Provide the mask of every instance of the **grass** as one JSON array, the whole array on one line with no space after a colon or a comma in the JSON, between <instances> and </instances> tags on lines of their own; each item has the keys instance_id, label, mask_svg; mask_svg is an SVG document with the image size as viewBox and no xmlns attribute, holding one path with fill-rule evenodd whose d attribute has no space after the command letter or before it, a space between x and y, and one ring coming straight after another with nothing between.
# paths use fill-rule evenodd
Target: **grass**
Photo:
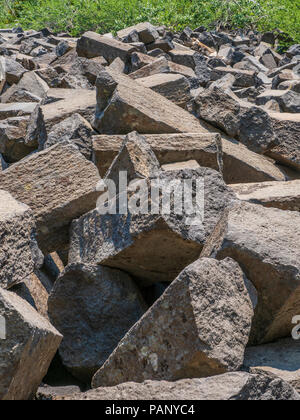
<instances>
[{"instance_id":1,"label":"grass","mask_svg":"<svg viewBox=\"0 0 300 420\"><path fill-rule=\"evenodd\" d=\"M233 28L249 28L264 31L279 29L285 32L296 42L300 43L300 0L0 0L0 27L20 25L25 29L40 29L46 27L57 32L66 31L74 36L78 36L86 30L92 30L100 33L113 32L142 21L149 21L157 25L164 25L174 30L179 30L187 26L194 28L201 25L205 25L210 29L223 26Z\"/></svg>"}]
</instances>

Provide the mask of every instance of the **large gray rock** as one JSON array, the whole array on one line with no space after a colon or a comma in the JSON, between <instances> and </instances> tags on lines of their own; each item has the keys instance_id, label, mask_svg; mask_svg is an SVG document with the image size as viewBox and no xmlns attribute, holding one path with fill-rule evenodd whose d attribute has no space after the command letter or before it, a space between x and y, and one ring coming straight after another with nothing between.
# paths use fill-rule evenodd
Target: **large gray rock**
<instances>
[{"instance_id":1,"label":"large gray rock","mask_svg":"<svg viewBox=\"0 0 300 420\"><path fill-rule=\"evenodd\" d=\"M33 398L42 380L45 375L61 341L62 337L48 321L42 317L25 301L13 293L4 290L0 288L0 315L6 320L6 339L1 340L0 353L0 400L25 400Z\"/></svg>"},{"instance_id":2,"label":"large gray rock","mask_svg":"<svg viewBox=\"0 0 300 420\"><path fill-rule=\"evenodd\" d=\"M109 267L122 269L130 274L140 283L146 285L162 281L171 282L184 268L198 257L206 240L210 235L226 207L235 196L233 192L225 184L220 173L208 168L201 168L196 170L165 171L156 176L144 181L148 188L151 181L154 186L159 186L163 194L156 198L152 196L151 208L154 214L150 213L149 199L148 195L141 198L141 214L133 211L129 208L127 214L100 214L97 209L72 222L70 251L69 258L69 263L80 262L105 265ZM156 208L157 203L167 198L174 187L178 191L185 182L187 195L194 194L193 207L190 212L183 208L182 196L175 200L171 196L170 205L170 213L167 206L163 212ZM137 199L129 196L130 201ZM198 188L197 203L195 197Z\"/></svg>"},{"instance_id":3,"label":"large gray rock","mask_svg":"<svg viewBox=\"0 0 300 420\"><path fill-rule=\"evenodd\" d=\"M254 309L255 291L253 287L247 280L237 263L229 258L220 262L213 259L200 259L184 269L173 283L169 286L161 297L134 326L121 341L118 346L106 362L95 375L92 382L92 387L111 386L130 381L141 382L148 379L157 380L176 380L186 378L211 376L231 371L239 370L243 363L244 353L249 337Z\"/></svg>"},{"instance_id":4,"label":"large gray rock","mask_svg":"<svg viewBox=\"0 0 300 420\"><path fill-rule=\"evenodd\" d=\"M294 181L282 182L275 181L271 182L253 183L229 185L237 195L238 199L251 202L256 204L260 204L266 207L274 207L283 210L300 211L300 180L292 180Z\"/></svg>"},{"instance_id":5,"label":"large gray rock","mask_svg":"<svg viewBox=\"0 0 300 420\"><path fill-rule=\"evenodd\" d=\"M151 23L147 22L143 22L133 26L124 29L117 32L118 37L122 39L126 38L132 31L136 31L137 32L139 41L148 44L155 41L155 40L159 38L159 35L156 29Z\"/></svg>"},{"instance_id":6,"label":"large gray rock","mask_svg":"<svg viewBox=\"0 0 300 420\"><path fill-rule=\"evenodd\" d=\"M300 307L299 299L300 285L299 275L300 269L299 263L300 259L299 237L300 231L300 216L298 212L285 211L273 208L266 208L260 205L244 202L235 205L231 208L226 210L222 218L204 247L202 256L212 256L218 259L222 259L229 256L235 259L240 264L248 279L252 281L258 292L258 305L255 312L250 340L252 344L266 343L290 335L292 328L292 317L299 315Z\"/></svg>"},{"instance_id":7,"label":"large gray rock","mask_svg":"<svg viewBox=\"0 0 300 420\"><path fill-rule=\"evenodd\" d=\"M230 136L236 138L254 152L261 153L265 152L275 139L271 119L266 111L249 103L240 101L231 91L221 89L215 86L214 88L199 94L195 100L197 116L223 130Z\"/></svg>"},{"instance_id":8,"label":"large gray rock","mask_svg":"<svg viewBox=\"0 0 300 420\"><path fill-rule=\"evenodd\" d=\"M275 100L279 105L282 111L288 113L300 113L300 94L290 89L286 90L287 91L281 90L267 90L257 97L257 101L256 101L258 105L264 105L271 100Z\"/></svg>"},{"instance_id":9,"label":"large gray rock","mask_svg":"<svg viewBox=\"0 0 300 420\"><path fill-rule=\"evenodd\" d=\"M16 61L16 60L6 57L1 57L0 62L0 68L1 66L0 73L5 73L6 82L11 85L14 84L18 83L21 78L26 71L23 66Z\"/></svg>"},{"instance_id":10,"label":"large gray rock","mask_svg":"<svg viewBox=\"0 0 300 420\"><path fill-rule=\"evenodd\" d=\"M174 133L186 132L205 133L210 132L196 118L167 99L148 88L144 87L136 81L127 76L110 71L103 71L99 76L96 83L97 91L97 108L94 122L94 126L97 131L102 134L126 134L135 130L142 134L151 134Z\"/></svg>"},{"instance_id":11,"label":"large gray rock","mask_svg":"<svg viewBox=\"0 0 300 420\"><path fill-rule=\"evenodd\" d=\"M119 57L124 61L128 61L132 52L137 51L134 47L129 44L126 44L109 37L100 35L91 31L84 33L77 43L77 52L79 56L84 57L90 58L102 56L110 63L116 58Z\"/></svg>"},{"instance_id":12,"label":"large gray rock","mask_svg":"<svg viewBox=\"0 0 300 420\"><path fill-rule=\"evenodd\" d=\"M63 334L64 338L59 350L62 362L73 375L86 383L90 383L92 377L107 359L128 330L139 320L147 308L137 288L129 276L121 271L99 266L91 266L79 264L69 265L56 282L53 290L49 299L48 307L50 319L53 325Z\"/></svg>"},{"instance_id":13,"label":"large gray rock","mask_svg":"<svg viewBox=\"0 0 300 420\"><path fill-rule=\"evenodd\" d=\"M35 149L26 144L26 138L29 120L27 116L25 117L20 117L10 118L1 122L0 123L0 151L7 163L13 163L18 161L22 159L31 153Z\"/></svg>"},{"instance_id":14,"label":"large gray rock","mask_svg":"<svg viewBox=\"0 0 300 420\"><path fill-rule=\"evenodd\" d=\"M37 223L37 236L38 242L44 254L63 248L68 244L68 233L69 225L73 219L80 216L95 207L96 201L99 194L96 190L96 185L100 179L97 169L93 163L87 161L73 145L62 145L58 144L44 151L34 154L25 160L19 162L0 173L0 188L6 189L17 199L31 207Z\"/></svg>"},{"instance_id":15,"label":"large gray rock","mask_svg":"<svg viewBox=\"0 0 300 420\"><path fill-rule=\"evenodd\" d=\"M44 148L48 148L56 144L61 143L70 143L76 146L79 150L87 159L91 159L92 147L92 135L94 131L88 121L87 121L79 114L75 113L73 115L57 124L58 125L53 126L50 132L47 137L47 140L44 145Z\"/></svg>"},{"instance_id":16,"label":"large gray rock","mask_svg":"<svg viewBox=\"0 0 300 420\"><path fill-rule=\"evenodd\" d=\"M182 134L163 134L143 135L151 147L161 165L177 162L186 161L194 159L203 167L209 167L218 171L222 171L222 151L220 134L210 134L184 133ZM125 135L101 135L93 137L93 159L101 175L103 178L111 164L118 154L125 139Z\"/></svg>"},{"instance_id":17,"label":"large gray rock","mask_svg":"<svg viewBox=\"0 0 300 420\"><path fill-rule=\"evenodd\" d=\"M156 400L173 400L182 401L186 400L207 401L213 400L218 401L230 400L237 401L245 401L268 400L277 401L281 400L285 401L289 400L294 401L300 400L299 394L287 383L271 375L255 374L251 374L244 372L233 372L217 376L199 379L185 379L173 382L148 380L142 383L129 382L118 385L114 387L102 387L80 394L78 393L71 396L59 396L52 398L55 400ZM188 412L184 408L183 413Z\"/></svg>"},{"instance_id":18,"label":"large gray rock","mask_svg":"<svg viewBox=\"0 0 300 420\"><path fill-rule=\"evenodd\" d=\"M36 103L29 102L26 102L22 103L13 103L9 104L3 103L0 104L0 120L3 120L11 117L24 116L29 115L33 112L36 107Z\"/></svg>"},{"instance_id":19,"label":"large gray rock","mask_svg":"<svg viewBox=\"0 0 300 420\"><path fill-rule=\"evenodd\" d=\"M29 275L34 272L38 259L38 250L35 238L35 224L33 214L28 206L17 201L6 191L0 189L0 234L1 238L0 247L0 286L3 288L8 288L23 281ZM0 172L2 176L6 172Z\"/></svg>"},{"instance_id":20,"label":"large gray rock","mask_svg":"<svg viewBox=\"0 0 300 420\"><path fill-rule=\"evenodd\" d=\"M273 128L276 135L277 142L265 153L276 161L300 172L300 150L299 146L300 130L300 114L276 113L271 113L270 116L272 120Z\"/></svg>"}]
</instances>

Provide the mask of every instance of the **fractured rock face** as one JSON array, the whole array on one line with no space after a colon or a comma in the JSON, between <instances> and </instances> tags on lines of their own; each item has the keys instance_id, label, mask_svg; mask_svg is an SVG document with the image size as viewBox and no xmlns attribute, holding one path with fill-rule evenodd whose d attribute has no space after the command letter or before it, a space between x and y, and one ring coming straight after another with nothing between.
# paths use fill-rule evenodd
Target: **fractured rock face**
<instances>
[{"instance_id":1,"label":"fractured rock face","mask_svg":"<svg viewBox=\"0 0 300 420\"><path fill-rule=\"evenodd\" d=\"M290 400L295 401L300 400L299 394L287 383L272 375L258 374L251 374L244 372L232 372L217 376L199 379L185 379L173 382L148 380L142 383L128 382L112 387L102 387L86 392L86 393L55 397L54 400L163 400L175 400L180 401L185 400L208 401L222 401L226 400L231 401L243 401L248 400L252 401L261 400L285 401Z\"/></svg>"},{"instance_id":2,"label":"fractured rock face","mask_svg":"<svg viewBox=\"0 0 300 420\"><path fill-rule=\"evenodd\" d=\"M290 335L292 328L291 319L299 314L300 306L300 292L299 265L300 257L299 242L300 216L298 212L284 211L244 202L236 205L226 210L222 218L204 247L202 256L212 256L218 259L222 259L229 256L235 259L240 265L248 278L256 287L258 294L258 303L255 312L250 340L252 344L266 343L278 338L282 338Z\"/></svg>"},{"instance_id":3,"label":"fractured rock face","mask_svg":"<svg viewBox=\"0 0 300 420\"><path fill-rule=\"evenodd\" d=\"M170 282L189 264L198 257L206 240L211 233L226 207L234 198L234 194L225 184L220 173L208 168L201 168L197 170L162 171L159 175L144 181L147 195L128 197L128 211L136 200L140 202L141 206L124 214L113 211L114 214L100 214L97 209L72 222L70 253L69 258L70 263L79 262L104 265L109 267L122 269L130 274L140 283L145 285L163 281ZM191 209L183 209L182 189L183 185L186 190ZM150 195L152 200L150 204L148 187L150 182L157 191ZM166 204L163 211L159 208L161 204L168 202L170 196L170 207ZM172 192L177 191L176 200Z\"/></svg>"},{"instance_id":4,"label":"fractured rock face","mask_svg":"<svg viewBox=\"0 0 300 420\"><path fill-rule=\"evenodd\" d=\"M6 191L0 189L0 234L1 238L0 247L0 286L3 288L9 288L15 284L21 282L34 271L36 265L38 252L35 236L35 223L32 211L30 210L28 206L17 201ZM0 172L1 175L6 172Z\"/></svg>"},{"instance_id":5,"label":"fractured rock face","mask_svg":"<svg viewBox=\"0 0 300 420\"><path fill-rule=\"evenodd\" d=\"M99 266L90 266L79 264L69 265L56 282L49 300L49 315L52 323L64 336L59 352L63 363L72 374L88 384L96 372L103 364L126 333L139 319L146 310L146 306L141 297L137 288L129 276L121 271Z\"/></svg>"},{"instance_id":6,"label":"fractured rock face","mask_svg":"<svg viewBox=\"0 0 300 420\"><path fill-rule=\"evenodd\" d=\"M0 400L26 400L32 398L46 373L53 358L60 344L62 337L49 322L38 314L27 302L20 298L16 294L4 290L0 288L0 315L5 318L6 330L6 339L1 340L0 353Z\"/></svg>"},{"instance_id":7,"label":"fractured rock face","mask_svg":"<svg viewBox=\"0 0 300 420\"><path fill-rule=\"evenodd\" d=\"M14 197L30 206L33 211L37 225L37 237L39 245L44 253L47 254L58 249L63 248L68 244L68 231L70 222L75 218L94 208L99 194L96 190L97 183L100 179L96 167L85 159L77 149L70 145L62 145L58 144L44 151L35 154L23 161L19 162L0 174L0 187L10 192Z\"/></svg>"},{"instance_id":8,"label":"fractured rock face","mask_svg":"<svg viewBox=\"0 0 300 420\"><path fill-rule=\"evenodd\" d=\"M184 269L173 283L169 286L161 297L124 337L110 357L94 376L92 384L93 389L102 386L113 386L127 381L142 382L147 379L158 380L174 380L197 377L206 377L238 370L243 362L245 348L248 342L253 314L253 304L246 286L251 287L237 263L229 258L220 262L213 259L200 259ZM254 290L252 286L251 295Z\"/></svg>"}]
</instances>

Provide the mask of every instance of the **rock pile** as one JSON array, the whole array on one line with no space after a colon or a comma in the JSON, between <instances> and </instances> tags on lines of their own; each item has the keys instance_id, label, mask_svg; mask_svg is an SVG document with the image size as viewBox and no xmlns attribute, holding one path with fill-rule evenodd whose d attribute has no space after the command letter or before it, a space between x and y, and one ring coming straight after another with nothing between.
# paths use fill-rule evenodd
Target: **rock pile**
<instances>
[{"instance_id":1,"label":"rock pile","mask_svg":"<svg viewBox=\"0 0 300 420\"><path fill-rule=\"evenodd\" d=\"M294 45L284 53L278 49L279 32L272 33L207 31L202 27L177 33L144 22L118 32L116 36L87 32L78 39L48 31L24 31L20 28L0 30L0 400L49 399L77 400L99 399L300 400L300 348L294 339L299 336L300 293L300 45Z\"/></svg>"}]
</instances>

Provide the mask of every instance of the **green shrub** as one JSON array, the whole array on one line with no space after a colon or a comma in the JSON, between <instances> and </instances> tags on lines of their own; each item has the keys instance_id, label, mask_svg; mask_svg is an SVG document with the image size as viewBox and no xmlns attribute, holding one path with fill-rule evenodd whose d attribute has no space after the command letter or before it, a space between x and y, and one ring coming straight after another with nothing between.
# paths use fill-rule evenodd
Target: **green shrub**
<instances>
[{"instance_id":1,"label":"green shrub","mask_svg":"<svg viewBox=\"0 0 300 420\"><path fill-rule=\"evenodd\" d=\"M76 37L87 30L92 30L100 33L113 32L136 23L147 20L158 25L165 25L173 29L182 29L188 25L194 27L205 25L209 28L221 27L240 28L249 28L261 30L268 30L279 29L290 35L296 42L300 42L300 9L299 0L22 0L0 0L0 26L13 25L21 25L25 28L41 29L46 26L54 31L67 31Z\"/></svg>"}]
</instances>

